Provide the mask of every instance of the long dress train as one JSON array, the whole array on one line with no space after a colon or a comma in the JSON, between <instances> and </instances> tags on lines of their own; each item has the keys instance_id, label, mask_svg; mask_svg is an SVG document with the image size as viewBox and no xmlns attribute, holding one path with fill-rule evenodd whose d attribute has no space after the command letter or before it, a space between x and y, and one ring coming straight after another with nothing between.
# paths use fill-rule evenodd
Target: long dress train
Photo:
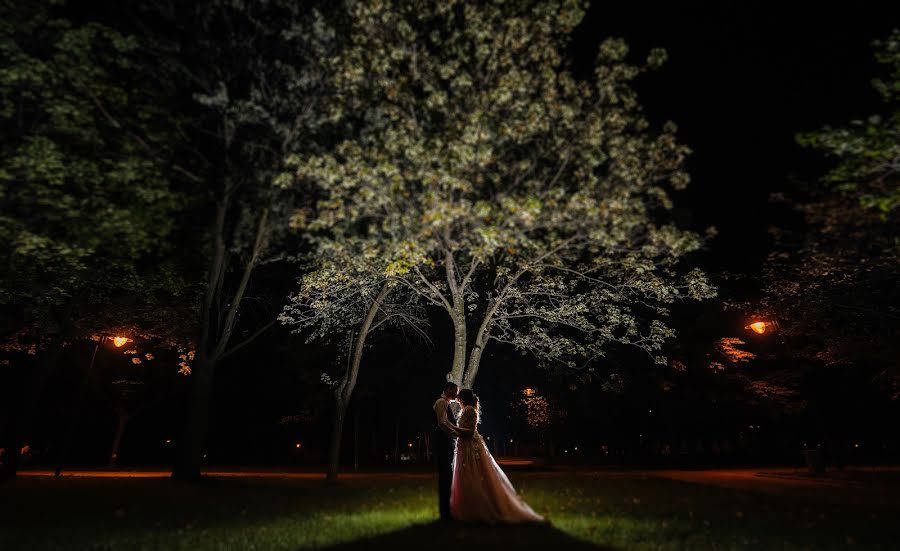
<instances>
[{"instance_id":1,"label":"long dress train","mask_svg":"<svg viewBox=\"0 0 900 551\"><path fill-rule=\"evenodd\" d=\"M465 406L458 420L458 426L462 429L470 429L472 434L460 436L457 440L455 454L451 498L451 514L456 520L495 523L537 522L545 520L532 510L518 495L505 474L495 461L477 429L477 412L472 406Z\"/></svg>"}]
</instances>

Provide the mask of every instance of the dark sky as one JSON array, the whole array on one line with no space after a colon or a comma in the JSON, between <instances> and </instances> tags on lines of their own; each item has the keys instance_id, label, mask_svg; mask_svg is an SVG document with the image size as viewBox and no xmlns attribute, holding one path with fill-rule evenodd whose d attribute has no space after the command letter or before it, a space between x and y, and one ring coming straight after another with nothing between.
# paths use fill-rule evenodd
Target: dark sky
<instances>
[{"instance_id":1,"label":"dark sky","mask_svg":"<svg viewBox=\"0 0 900 551\"><path fill-rule=\"evenodd\" d=\"M814 153L803 151L793 143L793 134L829 123L838 125L876 112L881 106L869 83L878 71L870 41L885 37L900 20L888 2L782 3L673 1L656 3L596 1L592 5L575 40L575 55L593 58L597 43L607 36L622 36L631 46L635 59L645 56L651 47L663 47L669 52L669 62L655 74L646 76L639 85L641 102L653 121L673 120L678 124L683 141L695 151L688 163L694 182L676 201L697 228L714 225L721 233L711 244L711 268L755 273L767 247L767 197L771 191L784 190L791 172L810 180L821 170Z\"/></svg>"}]
</instances>

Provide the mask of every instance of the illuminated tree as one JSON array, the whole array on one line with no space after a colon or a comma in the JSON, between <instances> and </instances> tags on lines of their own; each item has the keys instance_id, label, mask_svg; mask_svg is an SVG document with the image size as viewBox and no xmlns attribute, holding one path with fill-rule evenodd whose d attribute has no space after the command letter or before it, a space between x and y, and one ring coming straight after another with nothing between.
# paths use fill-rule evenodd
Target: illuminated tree
<instances>
[{"instance_id":1,"label":"illuminated tree","mask_svg":"<svg viewBox=\"0 0 900 551\"><path fill-rule=\"evenodd\" d=\"M474 384L485 347L493 340L533 353L548 366L580 369L615 342L637 346L656 356L671 331L663 322L667 304L684 297L703 298L714 294L701 272L679 271L677 261L700 245L698 237L666 222L670 188L680 189L689 181L682 164L688 149L676 142L672 122L655 132L642 115L630 82L665 59L662 50L653 50L643 66L626 63L627 47L620 39L602 43L592 78L582 81L574 77L564 55L569 36L583 16L583 2L568 0L520 3L423 1L352 4L341 27L346 41L339 53L326 59L329 103L324 106L338 143L318 154L290 158L300 183L284 178L283 185L297 185L318 197L315 219L356 224L367 243L359 248L375 250L386 259L382 273L448 315L454 328L455 349L448 379L468 387ZM309 212L301 211L294 220L307 231L316 231Z\"/></svg>"},{"instance_id":2,"label":"illuminated tree","mask_svg":"<svg viewBox=\"0 0 900 551\"><path fill-rule=\"evenodd\" d=\"M295 326L294 333L310 330L309 340L326 339L339 335L346 339L347 355L346 365L337 381L323 373L323 381L331 387L334 399L334 416L328 459L327 479L335 480L338 476L341 443L346 412L355 389L364 352L369 336L381 328L410 328L427 340L423 328L427 323L414 295L372 267L379 263L379 255L353 249L352 244L358 242L345 233L339 238L332 234L327 237L319 235L313 256L316 268L308 272L301 278L299 290L290 297L290 302L279 318L283 323Z\"/></svg>"}]
</instances>

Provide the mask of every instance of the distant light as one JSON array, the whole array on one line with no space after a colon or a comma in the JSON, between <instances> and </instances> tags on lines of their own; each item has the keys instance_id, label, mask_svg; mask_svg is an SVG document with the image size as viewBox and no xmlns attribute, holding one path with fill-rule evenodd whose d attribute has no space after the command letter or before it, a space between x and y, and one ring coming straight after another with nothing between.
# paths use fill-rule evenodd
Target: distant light
<instances>
[{"instance_id":1,"label":"distant light","mask_svg":"<svg viewBox=\"0 0 900 551\"><path fill-rule=\"evenodd\" d=\"M758 334L763 334L767 331L768 327L767 323L762 321L758 321L746 326Z\"/></svg>"},{"instance_id":2,"label":"distant light","mask_svg":"<svg viewBox=\"0 0 900 551\"><path fill-rule=\"evenodd\" d=\"M648 413L652 413L653 411L654 410L650 409L649 408Z\"/></svg>"},{"instance_id":3,"label":"distant light","mask_svg":"<svg viewBox=\"0 0 900 551\"><path fill-rule=\"evenodd\" d=\"M408 447L411 448L413 447L413 444L412 443L408 443Z\"/></svg>"},{"instance_id":4,"label":"distant light","mask_svg":"<svg viewBox=\"0 0 900 551\"><path fill-rule=\"evenodd\" d=\"M536 390L535 389L530 387L526 387L523 391L523 394L527 397L531 397L535 395L536 394Z\"/></svg>"},{"instance_id":5,"label":"distant light","mask_svg":"<svg viewBox=\"0 0 900 551\"><path fill-rule=\"evenodd\" d=\"M131 340L126 337L112 337L113 343L116 347L121 347Z\"/></svg>"},{"instance_id":6,"label":"distant light","mask_svg":"<svg viewBox=\"0 0 900 551\"><path fill-rule=\"evenodd\" d=\"M297 442L295 445L296 450L301 448L301 443Z\"/></svg>"},{"instance_id":7,"label":"distant light","mask_svg":"<svg viewBox=\"0 0 900 551\"><path fill-rule=\"evenodd\" d=\"M171 443L171 439L166 439L165 442L166 443L168 444Z\"/></svg>"},{"instance_id":8,"label":"distant light","mask_svg":"<svg viewBox=\"0 0 900 551\"><path fill-rule=\"evenodd\" d=\"M509 438L509 442L512 443L513 441L512 437L510 440Z\"/></svg>"},{"instance_id":9,"label":"distant light","mask_svg":"<svg viewBox=\"0 0 900 551\"><path fill-rule=\"evenodd\" d=\"M576 447L575 445L574 450L577 451L578 449L577 445Z\"/></svg>"},{"instance_id":10,"label":"distant light","mask_svg":"<svg viewBox=\"0 0 900 551\"><path fill-rule=\"evenodd\" d=\"M859 448L859 443L855 443L854 446L854 448Z\"/></svg>"}]
</instances>

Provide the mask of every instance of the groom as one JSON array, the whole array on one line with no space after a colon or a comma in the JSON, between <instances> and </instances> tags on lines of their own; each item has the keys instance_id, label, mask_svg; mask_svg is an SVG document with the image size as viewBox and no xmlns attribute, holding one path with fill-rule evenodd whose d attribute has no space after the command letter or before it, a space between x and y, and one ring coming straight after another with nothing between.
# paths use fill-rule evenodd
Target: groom
<instances>
[{"instance_id":1,"label":"groom","mask_svg":"<svg viewBox=\"0 0 900 551\"><path fill-rule=\"evenodd\" d=\"M434 439L434 449L438 475L439 507L441 520L451 520L450 507L450 499L453 469L454 441L458 434L453 415L451 404L457 398L458 386L452 382L447 382L444 386L443 392L433 405L433 411L435 416Z\"/></svg>"}]
</instances>

